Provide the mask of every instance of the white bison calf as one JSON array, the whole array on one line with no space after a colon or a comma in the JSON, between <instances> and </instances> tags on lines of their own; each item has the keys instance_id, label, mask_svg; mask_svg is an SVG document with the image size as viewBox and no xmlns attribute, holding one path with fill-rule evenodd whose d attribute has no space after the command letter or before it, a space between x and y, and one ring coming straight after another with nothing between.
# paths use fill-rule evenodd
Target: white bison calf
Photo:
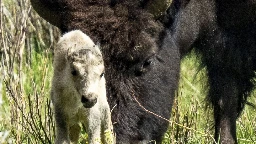
<instances>
[{"instance_id":1,"label":"white bison calf","mask_svg":"<svg viewBox=\"0 0 256 144\"><path fill-rule=\"evenodd\" d=\"M77 143L79 138L80 128L79 121L85 126L89 137L89 143L91 144L100 143L102 139L104 143L111 143L107 139L111 141L111 137L106 137L106 132L111 135L112 126L109 106L106 99L105 80L103 73L104 67L101 53L99 49L90 38L79 30L75 30L63 35L60 39L54 51L54 73L52 83L51 95L54 107L56 126L56 137L55 144Z\"/></svg>"}]
</instances>

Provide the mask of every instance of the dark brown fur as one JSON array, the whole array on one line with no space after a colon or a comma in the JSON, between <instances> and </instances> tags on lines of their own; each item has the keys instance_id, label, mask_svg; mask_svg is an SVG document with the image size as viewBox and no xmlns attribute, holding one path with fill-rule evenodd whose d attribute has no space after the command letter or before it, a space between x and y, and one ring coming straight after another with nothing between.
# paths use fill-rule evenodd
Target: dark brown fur
<instances>
[{"instance_id":1,"label":"dark brown fur","mask_svg":"<svg viewBox=\"0 0 256 144\"><path fill-rule=\"evenodd\" d=\"M96 42L100 42L101 46L113 55L115 60L124 60L127 64L127 60L132 63L139 60L141 58L148 57L146 56L141 57L141 54L146 54L155 52L157 49L157 41L163 29L162 25L159 22L155 21L153 15L141 8L139 2L136 3L134 0L128 0L120 2L113 6L110 6L108 2L103 0L97 1L87 1L83 2L70 0L65 3L65 9L70 9L62 13L63 23L62 29L65 31L69 31L75 29L80 29L87 34Z\"/></svg>"},{"instance_id":2,"label":"dark brown fur","mask_svg":"<svg viewBox=\"0 0 256 144\"><path fill-rule=\"evenodd\" d=\"M256 37L256 1L250 0L174 0L168 11L168 14L160 18L164 21L163 25L154 19L157 15L153 15L146 9L151 7L149 4L156 2L158 0L58 0L58 2L50 0L31 0L41 2L43 7L51 11L54 15L52 16L40 11L40 8L36 7L41 15L53 24L57 25L64 32L76 29L80 29L87 34L96 42L100 42L103 48L103 53L106 76L106 81L108 100L112 108L116 103L117 105L112 114L112 120L118 123L113 127L117 134L117 142L136 143L140 141L155 139L159 142L168 124L150 115L140 108L134 100L133 95L147 108L169 119L174 91L177 87L180 57L190 52L192 48L202 55L202 61L208 70L209 88L209 92L208 99L211 103L214 109L215 131L214 137L217 142L220 136L220 143L238 143L236 136L236 120L247 102L247 98L252 90L255 84L254 80L256 68ZM60 17L56 18L56 15L60 15ZM55 17L58 22L54 22Z\"/></svg>"},{"instance_id":3,"label":"dark brown fur","mask_svg":"<svg viewBox=\"0 0 256 144\"><path fill-rule=\"evenodd\" d=\"M110 108L114 108L112 112L112 122L114 122L114 130L116 133L116 139L117 143L146 143L149 141L159 143L168 126L168 122L157 117L145 111L134 101L135 96L141 104L150 110L168 119L170 118L171 108L175 89L176 91L179 74L179 54L178 49L172 49L169 45L171 44L169 31L164 29L163 24L155 19L157 15L153 15L146 8L153 4L156 0L59 0L57 3L50 0L38 0L47 6L47 10L53 10L56 14L57 7L60 21L54 23L62 25L57 25L64 33L76 29L81 30L92 38L96 42L100 42L104 61L107 95ZM37 12L40 14L45 14L40 11ZM53 5L57 6L54 9Z\"/></svg>"}]
</instances>

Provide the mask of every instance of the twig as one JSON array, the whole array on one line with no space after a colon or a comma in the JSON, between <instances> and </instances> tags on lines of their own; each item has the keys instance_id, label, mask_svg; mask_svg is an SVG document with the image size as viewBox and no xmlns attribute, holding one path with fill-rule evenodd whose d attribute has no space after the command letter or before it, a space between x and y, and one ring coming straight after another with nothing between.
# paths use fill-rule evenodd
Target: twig
<instances>
[{"instance_id":1,"label":"twig","mask_svg":"<svg viewBox=\"0 0 256 144\"><path fill-rule=\"evenodd\" d=\"M209 134L207 132L207 134L203 132L201 132L189 127L187 127L178 123L174 122L159 115L145 108L137 99L134 94L134 91L132 95L133 98L140 107L145 111L155 116L168 122L172 124L174 124L189 130L199 133L206 137L206 136L212 138L214 141L214 143L218 144L217 143L213 137Z\"/></svg>"}]
</instances>

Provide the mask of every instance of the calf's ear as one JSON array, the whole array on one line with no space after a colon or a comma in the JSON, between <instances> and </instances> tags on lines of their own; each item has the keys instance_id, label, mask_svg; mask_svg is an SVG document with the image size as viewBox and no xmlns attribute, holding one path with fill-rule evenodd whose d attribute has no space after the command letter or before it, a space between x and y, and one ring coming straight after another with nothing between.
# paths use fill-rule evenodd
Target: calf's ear
<instances>
[{"instance_id":1,"label":"calf's ear","mask_svg":"<svg viewBox=\"0 0 256 144\"><path fill-rule=\"evenodd\" d=\"M31 3L34 9L39 15L40 16L47 21L53 25L54 25L60 28L61 26L61 8L56 0L30 0Z\"/></svg>"},{"instance_id":2,"label":"calf's ear","mask_svg":"<svg viewBox=\"0 0 256 144\"><path fill-rule=\"evenodd\" d=\"M66 51L65 57L68 62L72 63L74 59L74 55L77 55L71 47L69 49L68 47L67 53Z\"/></svg>"}]
</instances>

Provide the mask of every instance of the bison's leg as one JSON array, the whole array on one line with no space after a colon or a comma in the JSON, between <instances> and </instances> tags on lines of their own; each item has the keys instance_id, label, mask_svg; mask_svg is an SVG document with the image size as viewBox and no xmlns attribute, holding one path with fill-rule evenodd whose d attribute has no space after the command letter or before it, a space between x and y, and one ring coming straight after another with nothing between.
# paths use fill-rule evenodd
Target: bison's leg
<instances>
[{"instance_id":1,"label":"bison's leg","mask_svg":"<svg viewBox=\"0 0 256 144\"><path fill-rule=\"evenodd\" d=\"M238 97L238 93L236 83L230 82L224 82L219 84L219 93L220 97L214 102L214 109L215 129L215 134L214 136L217 141L220 135L220 139L221 143L226 143L224 144L233 143L237 143L236 138L236 124Z\"/></svg>"},{"instance_id":2,"label":"bison's leg","mask_svg":"<svg viewBox=\"0 0 256 144\"><path fill-rule=\"evenodd\" d=\"M220 143L226 144L230 144L237 143L236 134L236 120L243 109L247 99L248 95L252 90L253 86L253 82L251 80L254 76L252 61L250 58L249 52L244 49L244 45L248 38L240 39L245 37L239 37L236 35L232 35L216 30L214 34L208 36L206 45L202 45L208 48L202 48L203 61L206 65L208 70L209 84L210 88L209 93L209 99L212 104L214 109L215 129L215 138L216 142L220 136ZM249 43L246 47L247 48L251 47ZM228 35L228 39L226 38Z\"/></svg>"},{"instance_id":3,"label":"bison's leg","mask_svg":"<svg viewBox=\"0 0 256 144\"><path fill-rule=\"evenodd\" d=\"M219 70L220 68L215 69L217 70L211 70L208 72L209 76L209 80L210 86L209 96L210 100L213 105L214 109L215 130L215 134L214 136L217 143L220 136L220 143L225 144L232 144L237 143L236 134L236 120L240 112L239 105L239 99L241 92L240 93L241 88L237 80L238 78L232 76L231 72L227 70Z\"/></svg>"}]
</instances>

